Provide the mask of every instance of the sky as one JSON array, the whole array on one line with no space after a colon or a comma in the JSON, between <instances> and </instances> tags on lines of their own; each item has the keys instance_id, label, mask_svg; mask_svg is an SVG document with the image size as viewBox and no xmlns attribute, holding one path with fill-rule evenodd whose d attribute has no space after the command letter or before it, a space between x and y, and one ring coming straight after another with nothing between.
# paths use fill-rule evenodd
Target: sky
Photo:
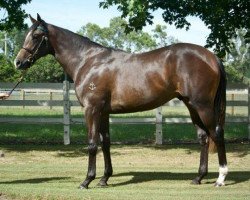
<instances>
[{"instance_id":1,"label":"sky","mask_svg":"<svg viewBox=\"0 0 250 200\"><path fill-rule=\"evenodd\" d=\"M24 5L23 8L26 12L36 18L38 12L44 21L51 24L68 29L74 32L78 31L83 26L90 22L91 23L95 23L102 27L108 26L111 18L116 17L122 14L117 10L115 6L111 7L108 9L99 8L99 2L103 0L36 0L32 0L30 4ZM153 13L154 17L154 25L145 27L144 31L150 32L154 28L156 24L161 24L167 26L167 32L168 36L172 36L182 42L192 43L204 46L206 43L206 38L210 32L204 24L199 18L193 17L188 17L188 21L192 24L191 25L189 32L184 29L177 29L172 25L166 24L163 20L160 11ZM25 21L30 25L31 25L30 19Z\"/></svg>"}]
</instances>

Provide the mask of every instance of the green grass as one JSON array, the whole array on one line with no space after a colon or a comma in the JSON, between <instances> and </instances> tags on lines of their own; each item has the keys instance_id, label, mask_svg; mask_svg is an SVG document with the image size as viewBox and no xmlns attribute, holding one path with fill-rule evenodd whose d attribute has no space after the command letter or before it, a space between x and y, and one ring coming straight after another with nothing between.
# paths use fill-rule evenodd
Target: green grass
<instances>
[{"instance_id":1,"label":"green grass","mask_svg":"<svg viewBox=\"0 0 250 200\"><path fill-rule=\"evenodd\" d=\"M17 124L13 125L13 124L2 123L0 126L0 144L18 144L22 143L31 144L63 144L63 126L58 124L54 125L44 125L24 124L26 125ZM154 143L155 139L155 125L150 124L142 125L131 125L113 124L110 128L111 141L114 143L126 143L130 144L139 143ZM196 131L192 124L181 124L177 125L172 124L168 125L163 125L163 137L165 142L170 143L190 142L194 142L197 140ZM228 140L242 140L247 138L247 125L236 124L230 125L228 124L226 128L225 138ZM87 131L85 125L71 125L71 134L70 136L72 144L80 144L87 143Z\"/></svg>"},{"instance_id":2,"label":"green grass","mask_svg":"<svg viewBox=\"0 0 250 200\"><path fill-rule=\"evenodd\" d=\"M63 144L63 125L57 124L53 125L45 124L40 125L30 124L16 124L0 123L0 144L17 144L21 143L44 144ZM115 143L154 143L155 139L155 124L112 124L110 127L111 137L111 141ZM63 112L62 108L54 108L51 110L47 108L28 107L24 109L22 108L1 107L0 113L0 117L18 117L23 118L27 117L42 118L63 118ZM163 124L163 140L168 143L191 142L195 142L197 140L195 127L191 124ZM228 140L242 140L248 138L248 131L247 124L240 124L235 123L231 124L226 124L225 133L225 138ZM71 143L78 144L86 143L86 128L84 124L73 124L71 127ZM187 109L180 107L173 108L171 107L165 107L162 114L166 117L189 117ZM155 111L148 111L146 112L136 113L121 115L114 115L111 117L122 117L126 118L133 117L155 117ZM73 117L83 117L83 111L78 108L72 108L72 113ZM244 117L245 115L244 111L237 110L237 113Z\"/></svg>"},{"instance_id":3,"label":"green grass","mask_svg":"<svg viewBox=\"0 0 250 200\"><path fill-rule=\"evenodd\" d=\"M0 113L0 117L57 117L59 118L63 116L63 108L61 107L54 107L51 109L48 107L31 107L33 106L28 107L26 106L25 108L19 107L1 107ZM186 107L181 106L173 107L165 107L167 106L163 107L162 113L164 117L188 117L190 116L188 111ZM226 115L231 118L236 117L246 117L248 116L248 112L247 107L239 107L235 106L232 112L232 107L227 107L227 111ZM135 118L146 117L155 117L155 110L149 110L151 111L140 112L125 114L121 114L111 115L111 117L117 117L122 118L131 117ZM71 107L71 111L72 117L83 117L84 115L84 110L79 107Z\"/></svg>"},{"instance_id":4,"label":"green grass","mask_svg":"<svg viewBox=\"0 0 250 200\"><path fill-rule=\"evenodd\" d=\"M248 199L250 195L250 173L249 169L250 157L248 144L227 144L228 155L228 163L230 172L226 181L226 187L216 188L213 185L218 175L218 163L216 154L209 155L209 175L205 177L201 185L191 185L190 182L196 176L199 160L199 145L165 145L161 146L147 145L134 145L130 146L118 145L113 145L111 152L113 162L114 174L109 181L109 187L105 188L95 187L103 173L103 157L101 153L98 153L97 160L97 179L92 182L89 190L79 190L78 187L85 177L87 168L87 151L83 146L75 145L66 146L58 145L1 145L0 149L5 153L5 157L0 158L0 199L5 199L32 200L36 199L51 200L51 199L58 200L68 199L72 200L81 199L97 199L106 200L119 199L123 200L131 199L142 200L153 199L157 200L164 199L205 199Z\"/></svg>"},{"instance_id":5,"label":"green grass","mask_svg":"<svg viewBox=\"0 0 250 200\"><path fill-rule=\"evenodd\" d=\"M97 178L90 186L90 190L81 190L77 188L86 175L87 165L87 154L86 145L79 145L87 142L86 127L82 125L71 125L71 145L62 147L63 139L63 125L56 124L54 125L14 124L0 123L0 150L4 151L5 157L0 158L0 200L9 199L27 200L32 199L53 199L57 200L62 199L110 199L192 199L196 198L209 199L249 199L250 174L249 167L250 160L249 151L249 144L227 144L229 169L230 173L226 182L227 186L220 188L214 188L213 184L217 178L218 164L216 153L209 156L209 168L210 174L204 180L202 185L198 186L190 185L191 179L195 177L198 169L199 157L199 145L165 145L161 146L147 145L134 145L130 146L118 145L112 145L112 156L114 171L114 175L109 182L110 186L106 188L95 187L103 172L103 157L100 152L97 157ZM110 128L112 143L142 143L153 144L155 139L155 125L149 124L126 125L122 124L112 124ZM165 142L174 143L196 141L195 128L190 124L163 124L163 137ZM63 116L63 109L54 108L52 110L41 108L7 108L1 107L0 117L43 117L50 118ZM229 140L248 138L247 124L234 124L226 124L225 138ZM165 117L188 117L188 110L181 108L167 108L162 111ZM120 115L114 117L154 117L155 111L147 111L149 112ZM82 117L83 110L72 108L73 117ZM245 116L245 110L235 110L235 116ZM228 116L233 117L229 112Z\"/></svg>"},{"instance_id":6,"label":"green grass","mask_svg":"<svg viewBox=\"0 0 250 200\"><path fill-rule=\"evenodd\" d=\"M26 108L18 107L1 107L0 113L0 117L10 117L8 118L15 117L31 117L38 118L49 117L62 118L63 116L63 108L53 108L51 111L48 107L42 108L44 107L24 107ZM78 115L81 113L79 112L76 114Z\"/></svg>"}]
</instances>

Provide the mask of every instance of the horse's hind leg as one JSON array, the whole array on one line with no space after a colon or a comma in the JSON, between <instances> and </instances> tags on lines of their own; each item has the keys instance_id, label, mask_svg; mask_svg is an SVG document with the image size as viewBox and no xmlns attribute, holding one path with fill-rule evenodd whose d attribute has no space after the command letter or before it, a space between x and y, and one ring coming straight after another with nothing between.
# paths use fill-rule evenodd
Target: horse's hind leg
<instances>
[{"instance_id":1,"label":"horse's hind leg","mask_svg":"<svg viewBox=\"0 0 250 200\"><path fill-rule=\"evenodd\" d=\"M104 174L100 181L98 185L101 186L107 186L107 182L110 177L111 177L113 172L111 159L110 152L110 144L109 127L109 115L107 114L105 115L103 115L101 120L100 127L100 135L102 148L104 159L105 168L104 170Z\"/></svg>"},{"instance_id":2,"label":"horse's hind leg","mask_svg":"<svg viewBox=\"0 0 250 200\"><path fill-rule=\"evenodd\" d=\"M212 138L214 141L217 147L219 163L219 176L215 184L216 188L217 187L225 185L224 181L228 172L227 162L226 155L225 145L224 138L224 133L223 126L222 128L219 124L216 128L215 135L212 136Z\"/></svg>"},{"instance_id":3,"label":"horse's hind leg","mask_svg":"<svg viewBox=\"0 0 250 200\"><path fill-rule=\"evenodd\" d=\"M192 184L200 184L202 179L207 175L208 171L208 145L209 147L208 140L208 135L202 122L199 116L197 111L187 102L184 101L184 102L189 110L192 120L195 125L197 130L197 134L201 147L200 159L200 163L199 167L198 176L192 180Z\"/></svg>"},{"instance_id":4,"label":"horse's hind leg","mask_svg":"<svg viewBox=\"0 0 250 200\"><path fill-rule=\"evenodd\" d=\"M192 184L201 184L201 180L207 175L208 171L208 137L206 131L201 128L198 125L197 128L197 133L199 141L201 146L200 159L200 163L199 167L198 176L194 179L192 180Z\"/></svg>"},{"instance_id":5,"label":"horse's hind leg","mask_svg":"<svg viewBox=\"0 0 250 200\"><path fill-rule=\"evenodd\" d=\"M215 184L215 186L221 186L225 185L224 182L225 179L228 172L226 155L224 139L224 131L222 126L217 124L216 125L216 121L214 111L213 109L204 107L206 108L199 109L198 112L201 119L204 125L208 131L209 136L213 141L215 144L217 148L218 153L219 165L219 176Z\"/></svg>"}]
</instances>

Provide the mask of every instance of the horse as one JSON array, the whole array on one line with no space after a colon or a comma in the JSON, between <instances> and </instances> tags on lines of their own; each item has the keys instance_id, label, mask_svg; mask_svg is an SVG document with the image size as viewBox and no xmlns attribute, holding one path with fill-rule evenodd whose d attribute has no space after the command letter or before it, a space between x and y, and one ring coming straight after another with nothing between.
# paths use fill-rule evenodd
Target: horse
<instances>
[{"instance_id":1,"label":"horse","mask_svg":"<svg viewBox=\"0 0 250 200\"><path fill-rule=\"evenodd\" d=\"M193 124L197 129L197 133L201 146L200 163L197 177L192 180L192 184L201 184L201 180L208 174L208 158L209 146L215 146L218 152L219 168L219 175L214 186L223 186L228 171L224 138L224 133L226 98L226 76L223 64L213 53L203 47L194 44L184 43L175 44L147 52L135 54L112 48L108 48L92 41L86 37L81 36L70 31L45 22L37 13L37 19L30 17L32 24L27 34L24 42L14 62L17 69L27 70L38 59L49 54L53 55L74 82L76 95L80 103L85 109L85 117L88 134L88 167L86 179L80 184L80 189L87 189L89 185L96 177L96 154L100 143L104 157L104 174L97 185L108 186L107 182L113 173L110 151L109 118L110 114L135 112L148 110L156 108L164 104L173 98L177 98L184 102L189 111Z\"/></svg>"}]
</instances>

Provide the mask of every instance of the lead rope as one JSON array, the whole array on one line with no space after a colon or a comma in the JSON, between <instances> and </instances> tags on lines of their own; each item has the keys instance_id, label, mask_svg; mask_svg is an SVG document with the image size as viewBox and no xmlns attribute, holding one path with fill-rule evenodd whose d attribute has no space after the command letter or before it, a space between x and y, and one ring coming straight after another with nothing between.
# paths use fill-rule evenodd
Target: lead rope
<instances>
[{"instance_id":1,"label":"lead rope","mask_svg":"<svg viewBox=\"0 0 250 200\"><path fill-rule=\"evenodd\" d=\"M44 36L43 36L41 41L33 54L31 53L30 52L29 50L23 47L22 48L30 53L31 55L29 58L29 60L31 63L32 64L33 64L35 56L37 55L38 51L39 50L41 46L44 41L46 42L46 46L47 45L48 37ZM23 71L21 76L18 81L15 85L12 90L7 93L9 95L6 97L2 99L6 99L9 98L12 93L16 88L22 81L23 80L26 73L27 73L27 69Z\"/></svg>"},{"instance_id":2,"label":"lead rope","mask_svg":"<svg viewBox=\"0 0 250 200\"><path fill-rule=\"evenodd\" d=\"M21 76L18 81L15 85L12 90L8 92L8 97L9 97L19 84L23 81L24 77L28 70L27 69L23 71Z\"/></svg>"}]
</instances>

